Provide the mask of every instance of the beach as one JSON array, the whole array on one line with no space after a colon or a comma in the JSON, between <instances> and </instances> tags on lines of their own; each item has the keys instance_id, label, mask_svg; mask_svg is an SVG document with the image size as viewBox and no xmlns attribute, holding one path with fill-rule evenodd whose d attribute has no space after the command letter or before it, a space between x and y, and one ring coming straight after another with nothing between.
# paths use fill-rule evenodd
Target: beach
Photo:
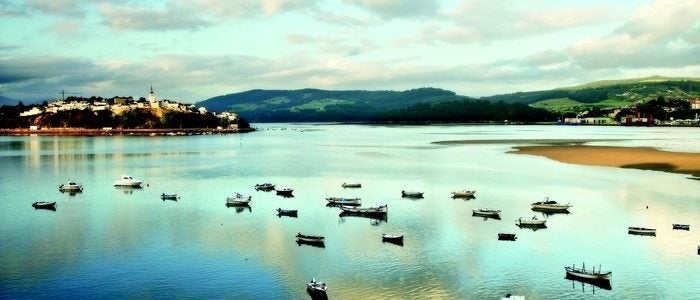
<instances>
[{"instance_id":1,"label":"beach","mask_svg":"<svg viewBox=\"0 0 700 300\"><path fill-rule=\"evenodd\" d=\"M560 146L552 145L550 146L516 146L511 153L537 155L546 157L561 162L586 165L604 166L661 171L691 175L698 179L700 178L700 153L670 152L647 147L624 147L602 146L572 145Z\"/></svg>"}]
</instances>

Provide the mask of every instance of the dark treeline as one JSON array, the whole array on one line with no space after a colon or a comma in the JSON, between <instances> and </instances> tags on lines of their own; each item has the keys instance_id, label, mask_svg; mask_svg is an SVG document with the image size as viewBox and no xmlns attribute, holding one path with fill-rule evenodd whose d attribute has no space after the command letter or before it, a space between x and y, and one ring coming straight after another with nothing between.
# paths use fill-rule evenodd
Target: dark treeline
<instances>
[{"instance_id":1,"label":"dark treeline","mask_svg":"<svg viewBox=\"0 0 700 300\"><path fill-rule=\"evenodd\" d=\"M465 100L461 101L454 101L430 104L417 104L404 109L388 112L380 113L371 118L371 121L376 122L417 123L438 122L436 123L487 122L502 122L506 120L510 122L553 122L557 120L557 115L544 109L534 108L524 104L515 103L493 102L482 100Z\"/></svg>"}]
</instances>

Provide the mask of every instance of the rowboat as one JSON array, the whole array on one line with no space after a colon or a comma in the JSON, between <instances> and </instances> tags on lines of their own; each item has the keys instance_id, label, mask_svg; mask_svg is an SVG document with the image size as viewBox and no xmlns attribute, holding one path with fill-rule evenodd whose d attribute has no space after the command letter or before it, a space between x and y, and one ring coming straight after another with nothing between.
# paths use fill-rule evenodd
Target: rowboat
<instances>
[{"instance_id":1,"label":"rowboat","mask_svg":"<svg viewBox=\"0 0 700 300\"><path fill-rule=\"evenodd\" d=\"M413 198L423 198L423 192L415 191L403 191L403 190L401 191L402 197Z\"/></svg>"},{"instance_id":2,"label":"rowboat","mask_svg":"<svg viewBox=\"0 0 700 300\"><path fill-rule=\"evenodd\" d=\"M292 194L294 190L291 188L284 188L280 189L276 189L276 194L279 195L286 197L293 197L293 194Z\"/></svg>"},{"instance_id":3,"label":"rowboat","mask_svg":"<svg viewBox=\"0 0 700 300\"><path fill-rule=\"evenodd\" d=\"M298 210L286 210L279 208L275 211L277 211L278 218L280 216L284 216L297 217Z\"/></svg>"},{"instance_id":4,"label":"rowboat","mask_svg":"<svg viewBox=\"0 0 700 300\"><path fill-rule=\"evenodd\" d=\"M73 193L82 192L83 189L82 184L77 183L73 181L69 180L68 182L59 186L59 191L62 192L68 192Z\"/></svg>"},{"instance_id":5,"label":"rowboat","mask_svg":"<svg viewBox=\"0 0 700 300\"><path fill-rule=\"evenodd\" d=\"M313 277L309 283L307 283L307 292L312 295L312 298L319 296L326 296L327 286L325 283L319 281L318 283L315 279Z\"/></svg>"},{"instance_id":6,"label":"rowboat","mask_svg":"<svg viewBox=\"0 0 700 300\"><path fill-rule=\"evenodd\" d=\"M473 216L480 216L484 217L499 218L500 220L500 214L501 210L493 210L485 208L481 209L473 209Z\"/></svg>"},{"instance_id":7,"label":"rowboat","mask_svg":"<svg viewBox=\"0 0 700 300\"><path fill-rule=\"evenodd\" d=\"M611 277L611 272L601 272L601 267L597 272L594 267L593 270L586 270L585 265L581 268L576 268L575 265L571 267L565 266L566 276L567 279L575 280L591 284L607 290L611 289L610 281Z\"/></svg>"},{"instance_id":8,"label":"rowboat","mask_svg":"<svg viewBox=\"0 0 700 300\"><path fill-rule=\"evenodd\" d=\"M341 186L344 188L361 188L361 183L343 183Z\"/></svg>"},{"instance_id":9,"label":"rowboat","mask_svg":"<svg viewBox=\"0 0 700 300\"><path fill-rule=\"evenodd\" d=\"M250 202L252 197L250 196L245 196L239 193L235 193L237 194L233 197L227 197L226 202L227 200L227 206L249 205Z\"/></svg>"},{"instance_id":10,"label":"rowboat","mask_svg":"<svg viewBox=\"0 0 700 300\"><path fill-rule=\"evenodd\" d=\"M36 209L46 209L55 210L56 204L56 202L36 201L38 202L35 202L31 205Z\"/></svg>"},{"instance_id":11,"label":"rowboat","mask_svg":"<svg viewBox=\"0 0 700 300\"><path fill-rule=\"evenodd\" d=\"M387 242L396 244L401 245L403 245L403 240L404 236L402 235L394 235L383 233L382 236L382 242Z\"/></svg>"},{"instance_id":12,"label":"rowboat","mask_svg":"<svg viewBox=\"0 0 700 300\"><path fill-rule=\"evenodd\" d=\"M176 194L168 194L162 193L160 197L161 197L162 200L176 200L178 199L178 195Z\"/></svg>"},{"instance_id":13,"label":"rowboat","mask_svg":"<svg viewBox=\"0 0 700 300\"><path fill-rule=\"evenodd\" d=\"M555 201L549 200L548 196L544 201L536 202L535 202L531 204L532 208L532 210L538 211L549 212L563 212L568 211L568 209L573 206L569 203L566 204L558 203Z\"/></svg>"},{"instance_id":14,"label":"rowboat","mask_svg":"<svg viewBox=\"0 0 700 300\"><path fill-rule=\"evenodd\" d=\"M388 210L388 206L385 204L386 205L382 205L375 207L368 207L364 208L358 207L348 207L342 206L340 207L342 211L343 212L356 214L373 215L382 215L387 214Z\"/></svg>"},{"instance_id":15,"label":"rowboat","mask_svg":"<svg viewBox=\"0 0 700 300\"><path fill-rule=\"evenodd\" d=\"M305 235L298 233L296 236L296 242L299 244L306 244L319 247L324 247L325 239L323 236Z\"/></svg>"},{"instance_id":16,"label":"rowboat","mask_svg":"<svg viewBox=\"0 0 700 300\"><path fill-rule=\"evenodd\" d=\"M656 234L656 229L647 228L641 227L628 227L628 234L640 235L644 235L655 236Z\"/></svg>"},{"instance_id":17,"label":"rowboat","mask_svg":"<svg viewBox=\"0 0 700 300\"><path fill-rule=\"evenodd\" d=\"M361 199L359 198L353 198L333 197L329 197L325 199L329 202L329 204L343 205L352 206L357 206L361 205Z\"/></svg>"},{"instance_id":18,"label":"rowboat","mask_svg":"<svg viewBox=\"0 0 700 300\"><path fill-rule=\"evenodd\" d=\"M672 224L672 228L675 230L690 230L690 225L686 224Z\"/></svg>"},{"instance_id":19,"label":"rowboat","mask_svg":"<svg viewBox=\"0 0 700 300\"><path fill-rule=\"evenodd\" d=\"M531 219L521 218L515 221L515 225L522 227L530 226L535 227L545 227L546 225L546 219L542 219L542 220L538 219L535 215Z\"/></svg>"},{"instance_id":20,"label":"rowboat","mask_svg":"<svg viewBox=\"0 0 700 300\"><path fill-rule=\"evenodd\" d=\"M515 241L517 237L516 238L516 234L510 233L498 233L498 240L506 240Z\"/></svg>"},{"instance_id":21,"label":"rowboat","mask_svg":"<svg viewBox=\"0 0 700 300\"><path fill-rule=\"evenodd\" d=\"M263 183L261 184L256 184L255 187L256 190L269 191L273 190L275 189L275 185L271 183Z\"/></svg>"},{"instance_id":22,"label":"rowboat","mask_svg":"<svg viewBox=\"0 0 700 300\"><path fill-rule=\"evenodd\" d=\"M461 190L459 191L455 191L451 192L453 198L467 198L472 197L474 196L476 191L474 190Z\"/></svg>"}]
</instances>

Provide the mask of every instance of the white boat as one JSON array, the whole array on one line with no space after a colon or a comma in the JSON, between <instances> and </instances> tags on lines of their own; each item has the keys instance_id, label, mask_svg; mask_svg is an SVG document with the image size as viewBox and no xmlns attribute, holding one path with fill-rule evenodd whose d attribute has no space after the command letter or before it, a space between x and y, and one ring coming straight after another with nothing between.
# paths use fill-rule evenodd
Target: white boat
<instances>
[{"instance_id":1,"label":"white boat","mask_svg":"<svg viewBox=\"0 0 700 300\"><path fill-rule=\"evenodd\" d=\"M519 226L546 226L546 219L539 219L535 216L534 215L531 219L523 218L519 218L519 219L515 221L515 224Z\"/></svg>"},{"instance_id":2,"label":"white boat","mask_svg":"<svg viewBox=\"0 0 700 300\"><path fill-rule=\"evenodd\" d=\"M313 279L308 283L307 284L307 291L312 294L318 294L325 295L327 290L327 286L325 283L316 281L315 278L311 278Z\"/></svg>"},{"instance_id":3,"label":"white boat","mask_svg":"<svg viewBox=\"0 0 700 300\"><path fill-rule=\"evenodd\" d=\"M473 209L473 216L480 216L496 218L500 218L500 214L501 210L495 210L484 208L482 209Z\"/></svg>"},{"instance_id":4,"label":"white boat","mask_svg":"<svg viewBox=\"0 0 700 300\"><path fill-rule=\"evenodd\" d=\"M476 191L474 190L461 190L459 191L455 191L451 192L453 198L465 198L472 197L474 196Z\"/></svg>"},{"instance_id":5,"label":"white boat","mask_svg":"<svg viewBox=\"0 0 700 300\"><path fill-rule=\"evenodd\" d=\"M341 186L344 188L361 188L361 183L343 183Z\"/></svg>"},{"instance_id":6,"label":"white boat","mask_svg":"<svg viewBox=\"0 0 700 300\"><path fill-rule=\"evenodd\" d=\"M358 207L348 207L342 206L340 207L343 213L355 214L374 215L378 215L387 214L388 210L388 206L385 204L386 205L382 205L375 207L368 207L364 208Z\"/></svg>"},{"instance_id":7,"label":"white boat","mask_svg":"<svg viewBox=\"0 0 700 300\"><path fill-rule=\"evenodd\" d=\"M227 203L226 202L227 206L246 205L250 203L252 197L250 196L245 196L239 193L235 193L237 194L233 197L229 197L226 199Z\"/></svg>"},{"instance_id":8,"label":"white boat","mask_svg":"<svg viewBox=\"0 0 700 300\"><path fill-rule=\"evenodd\" d=\"M545 201L535 202L531 204L533 210L537 211L552 212L562 212L567 211L572 206L570 203L564 204L553 201L547 197L543 200Z\"/></svg>"},{"instance_id":9,"label":"white boat","mask_svg":"<svg viewBox=\"0 0 700 300\"><path fill-rule=\"evenodd\" d=\"M81 192L83 189L82 184L77 183L73 181L69 180L68 182L59 186L59 191L64 192Z\"/></svg>"},{"instance_id":10,"label":"white boat","mask_svg":"<svg viewBox=\"0 0 700 300\"><path fill-rule=\"evenodd\" d=\"M650 235L655 236L656 234L656 229L647 228L641 227L628 227L628 234L643 235Z\"/></svg>"},{"instance_id":11,"label":"white boat","mask_svg":"<svg viewBox=\"0 0 700 300\"><path fill-rule=\"evenodd\" d=\"M353 198L333 197L327 197L326 199L330 204L343 205L353 206L357 206L361 205L361 198Z\"/></svg>"},{"instance_id":12,"label":"white boat","mask_svg":"<svg viewBox=\"0 0 700 300\"><path fill-rule=\"evenodd\" d=\"M122 175L121 179L115 182L113 186L133 187L141 187L142 181L138 180L136 180L130 176L126 175Z\"/></svg>"},{"instance_id":13,"label":"white boat","mask_svg":"<svg viewBox=\"0 0 700 300\"><path fill-rule=\"evenodd\" d=\"M423 198L423 192L415 191L403 191L403 190L401 191L402 197L415 198Z\"/></svg>"},{"instance_id":14,"label":"white boat","mask_svg":"<svg viewBox=\"0 0 700 300\"><path fill-rule=\"evenodd\" d=\"M565 266L566 275L570 277L574 277L589 280L596 280L609 281L611 277L611 272L606 272L604 273L599 270L597 272L594 267L593 270L586 270L585 265L581 268L576 268L575 265L571 267Z\"/></svg>"}]
</instances>

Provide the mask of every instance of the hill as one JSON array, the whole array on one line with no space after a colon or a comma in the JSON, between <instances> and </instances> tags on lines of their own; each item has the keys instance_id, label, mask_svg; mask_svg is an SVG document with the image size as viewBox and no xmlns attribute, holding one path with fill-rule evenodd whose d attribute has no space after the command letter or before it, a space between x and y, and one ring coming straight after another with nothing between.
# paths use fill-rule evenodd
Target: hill
<instances>
[{"instance_id":1,"label":"hill","mask_svg":"<svg viewBox=\"0 0 700 300\"><path fill-rule=\"evenodd\" d=\"M0 106L5 105L13 105L11 106L17 105L19 101L14 99L9 98L2 96L0 96Z\"/></svg>"},{"instance_id":2,"label":"hill","mask_svg":"<svg viewBox=\"0 0 700 300\"><path fill-rule=\"evenodd\" d=\"M421 103L437 103L449 101L466 100L471 98L457 95L453 92L434 88L420 88L404 91L369 91L359 90L337 91L314 89L288 90L254 90L215 97L196 103L212 111L232 111L237 113L252 122L280 122L347 121L364 121L368 120L377 113L397 110Z\"/></svg>"}]
</instances>

